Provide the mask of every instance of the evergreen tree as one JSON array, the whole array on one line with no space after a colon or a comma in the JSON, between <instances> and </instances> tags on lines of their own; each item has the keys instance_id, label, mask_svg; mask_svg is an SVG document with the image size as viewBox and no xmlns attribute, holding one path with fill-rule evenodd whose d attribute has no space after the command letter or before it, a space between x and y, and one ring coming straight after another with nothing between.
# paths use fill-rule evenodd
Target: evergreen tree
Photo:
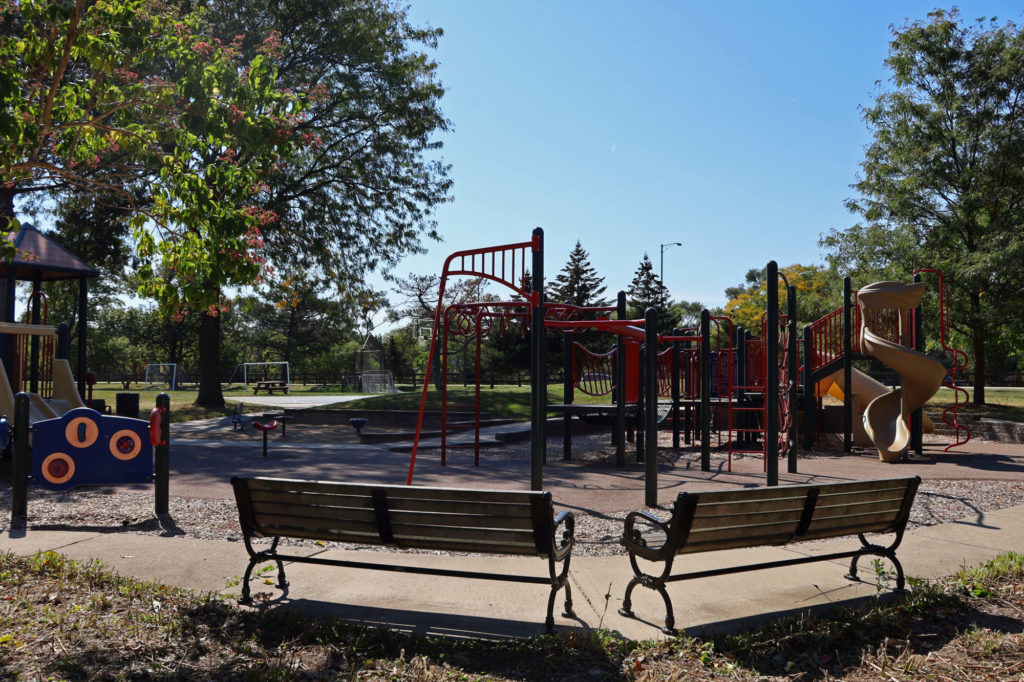
<instances>
[{"instance_id":1,"label":"evergreen tree","mask_svg":"<svg viewBox=\"0 0 1024 682\"><path fill-rule=\"evenodd\" d=\"M547 299L553 302L568 303L583 307L607 306L608 302L602 297L605 291L604 278L599 276L596 270L589 262L589 254L583 248L580 241L577 241L575 247L570 254L568 262L550 284L547 294Z\"/></svg>"},{"instance_id":2,"label":"evergreen tree","mask_svg":"<svg viewBox=\"0 0 1024 682\"><path fill-rule=\"evenodd\" d=\"M654 307L658 309L658 330L663 333L668 333L677 325L677 321L671 311L673 303L669 297L668 291L658 275L654 272L652 263L646 251L627 291L627 315L632 319L642 319L647 308Z\"/></svg>"}]
</instances>

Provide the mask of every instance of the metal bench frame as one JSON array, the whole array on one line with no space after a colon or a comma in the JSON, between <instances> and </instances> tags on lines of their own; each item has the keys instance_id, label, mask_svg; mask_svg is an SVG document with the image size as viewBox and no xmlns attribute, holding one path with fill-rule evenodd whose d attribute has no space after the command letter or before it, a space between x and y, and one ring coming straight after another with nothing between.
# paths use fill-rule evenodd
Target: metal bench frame
<instances>
[{"instance_id":1,"label":"metal bench frame","mask_svg":"<svg viewBox=\"0 0 1024 682\"><path fill-rule=\"evenodd\" d=\"M857 563L862 556L872 555L888 559L896 569L896 592L905 591L904 570L895 553L902 540L920 477L822 484L748 488L726 491L679 493L671 518L664 521L646 511L635 511L627 515L621 542L627 550L634 575L626 588L620 615L633 617L631 598L634 587L641 585L660 593L666 608L665 633L675 634L673 607L665 586L670 582L837 559L851 558L847 579L858 582ZM677 554L693 553L762 546L779 546L802 541L836 538L857 535L861 546L856 549L819 555L672 574L673 562ZM637 525L638 521L665 535L663 544L652 548ZM665 562L659 575L645 573L637 562L638 557L653 562ZM886 546L869 542L865 533L894 533L894 540ZM733 504L743 517L749 517L746 525L734 515L724 514L715 519L713 512ZM818 504L820 499L849 495L849 504ZM702 528L694 529L695 521L703 510L709 512L701 518ZM718 537L704 541L695 539L702 532ZM888 506L883 508L872 497L883 499ZM786 521L776 521L783 514L789 517Z\"/></svg>"},{"instance_id":2,"label":"metal bench frame","mask_svg":"<svg viewBox=\"0 0 1024 682\"><path fill-rule=\"evenodd\" d=\"M244 543L250 558L243 579L240 603L252 604L249 582L255 565L275 561L278 571L278 588L287 587L283 561L442 576L519 582L551 585L545 622L546 632L554 630L553 607L558 590L565 588L564 617L574 617L568 573L574 539L575 520L572 512L562 511L555 517L551 492L480 490L308 481L260 477L250 478L236 477L232 480ZM538 555L548 559L549 577L492 573L487 572L345 560L278 552L280 537L379 545L403 549L424 549L501 554ZM505 506L518 511L520 515L502 520L500 529L487 526ZM250 540L257 537L273 538L269 547L257 551ZM520 538L517 544L492 539L506 532ZM324 496L343 495L348 502L325 504ZM423 509L390 509L389 492L398 506L419 507ZM413 536L406 533L410 524L416 524ZM334 526L317 530L313 525ZM472 514L468 508L480 508Z\"/></svg>"}]
</instances>

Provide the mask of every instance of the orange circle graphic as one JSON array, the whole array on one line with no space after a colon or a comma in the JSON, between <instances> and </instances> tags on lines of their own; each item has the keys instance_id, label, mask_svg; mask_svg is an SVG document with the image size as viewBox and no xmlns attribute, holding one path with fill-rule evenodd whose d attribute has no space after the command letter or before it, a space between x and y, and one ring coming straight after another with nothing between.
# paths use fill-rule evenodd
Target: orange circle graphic
<instances>
[{"instance_id":1,"label":"orange circle graphic","mask_svg":"<svg viewBox=\"0 0 1024 682\"><path fill-rule=\"evenodd\" d=\"M111 437L109 443L109 448L112 455L116 458L123 461L128 461L133 459L140 453L142 446L142 441L138 434L131 430L125 429L115 432Z\"/></svg>"},{"instance_id":2,"label":"orange circle graphic","mask_svg":"<svg viewBox=\"0 0 1024 682\"><path fill-rule=\"evenodd\" d=\"M71 420L68 424L66 428L65 434L67 442L72 446L78 448L87 448L93 445L97 440L99 433L98 425L94 420L87 417L78 417ZM84 426L84 434L80 434L80 428Z\"/></svg>"},{"instance_id":3,"label":"orange circle graphic","mask_svg":"<svg viewBox=\"0 0 1024 682\"><path fill-rule=\"evenodd\" d=\"M43 477L51 484L58 485L65 483L71 479L75 473L75 464L73 459L65 453L59 452L54 452L47 456L42 462L41 469Z\"/></svg>"}]
</instances>

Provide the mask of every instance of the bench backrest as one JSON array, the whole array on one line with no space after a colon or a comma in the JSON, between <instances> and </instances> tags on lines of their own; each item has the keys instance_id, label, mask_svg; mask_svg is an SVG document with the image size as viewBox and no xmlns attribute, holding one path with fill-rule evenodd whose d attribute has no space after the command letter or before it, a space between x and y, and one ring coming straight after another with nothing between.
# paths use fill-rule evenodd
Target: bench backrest
<instances>
[{"instance_id":1,"label":"bench backrest","mask_svg":"<svg viewBox=\"0 0 1024 682\"><path fill-rule=\"evenodd\" d=\"M906 524L920 478L912 477L813 485L795 485L708 492L680 493L677 499L669 533L678 554L767 545L780 545L798 541L829 538L859 533L902 531Z\"/></svg>"},{"instance_id":2,"label":"bench backrest","mask_svg":"<svg viewBox=\"0 0 1024 682\"><path fill-rule=\"evenodd\" d=\"M439 549L470 552L549 556L553 551L553 504L550 492L532 491L504 491L326 482L284 479L234 477L232 481L243 532L247 537L287 537L361 544L386 545L412 549Z\"/></svg>"}]
</instances>

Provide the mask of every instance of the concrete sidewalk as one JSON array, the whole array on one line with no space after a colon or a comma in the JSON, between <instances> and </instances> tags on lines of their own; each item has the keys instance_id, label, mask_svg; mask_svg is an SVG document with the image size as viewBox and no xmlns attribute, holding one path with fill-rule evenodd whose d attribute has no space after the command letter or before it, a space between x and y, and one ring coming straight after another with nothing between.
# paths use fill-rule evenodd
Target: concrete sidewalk
<instances>
[{"instance_id":1,"label":"concrete sidewalk","mask_svg":"<svg viewBox=\"0 0 1024 682\"><path fill-rule=\"evenodd\" d=\"M285 567L290 585L284 592L258 578L252 582L254 593L268 593L268 607L294 609L317 615L332 615L351 622L379 625L423 635L484 638L522 637L541 633L548 591L546 586L481 580L470 580L290 563ZM875 573L869 556L860 562L863 584L845 581L846 562L823 562L673 583L669 587L678 627L692 631L737 629L783 615L815 610L876 595ZM123 533L99 533L26 530L0 534L0 549L22 554L49 549L79 560L98 558L119 573L201 591L238 594L240 588L230 583L244 572L248 557L241 542L216 542ZM622 618L617 611L632 573L627 557L573 557L570 574L576 618L560 618L562 594L555 603L556 626L561 630L605 628L629 639L656 639L664 637L659 628L664 622L664 607L658 594L638 586L632 600L637 619ZM1024 505L973 516L970 520L921 528L907 534L898 553L908 576L934 578L986 560L1006 550L1024 552ZM301 551L330 557L408 565L446 566L457 569L546 575L546 560L517 557L473 557L308 548ZM763 548L681 556L676 567L694 570L855 548L855 537L834 541L800 544L787 548Z\"/></svg>"}]
</instances>

